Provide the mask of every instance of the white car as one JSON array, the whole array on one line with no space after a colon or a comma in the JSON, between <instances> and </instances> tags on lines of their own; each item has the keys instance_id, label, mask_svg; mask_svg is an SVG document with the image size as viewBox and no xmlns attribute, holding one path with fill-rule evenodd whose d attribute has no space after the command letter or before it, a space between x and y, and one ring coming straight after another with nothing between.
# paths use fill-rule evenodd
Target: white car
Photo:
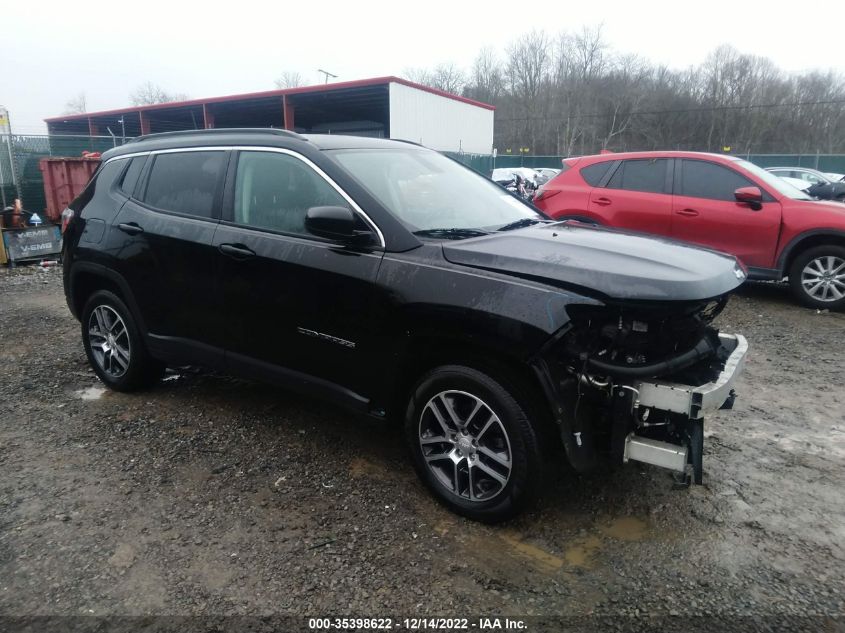
<instances>
[{"instance_id":1,"label":"white car","mask_svg":"<svg viewBox=\"0 0 845 633\"><path fill-rule=\"evenodd\" d=\"M538 172L533 169L522 167L513 167L511 168L498 168L493 170L491 178L497 182L505 182L513 179L517 175L522 179L531 183L533 189L535 189L539 186L541 178Z\"/></svg>"},{"instance_id":2,"label":"white car","mask_svg":"<svg viewBox=\"0 0 845 633\"><path fill-rule=\"evenodd\" d=\"M550 180L559 174L561 170L553 168L536 168L536 171L546 178L546 181Z\"/></svg>"},{"instance_id":3,"label":"white car","mask_svg":"<svg viewBox=\"0 0 845 633\"><path fill-rule=\"evenodd\" d=\"M811 187L813 183L807 181L799 178L790 177L786 176L780 176L780 178L801 191L805 192Z\"/></svg>"}]
</instances>

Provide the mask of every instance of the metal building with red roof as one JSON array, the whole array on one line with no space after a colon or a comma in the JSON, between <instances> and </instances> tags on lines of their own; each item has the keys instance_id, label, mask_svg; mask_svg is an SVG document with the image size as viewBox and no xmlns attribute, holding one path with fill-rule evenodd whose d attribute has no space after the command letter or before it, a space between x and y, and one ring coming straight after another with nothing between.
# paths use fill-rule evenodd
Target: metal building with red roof
<instances>
[{"instance_id":1,"label":"metal building with red roof","mask_svg":"<svg viewBox=\"0 0 845 633\"><path fill-rule=\"evenodd\" d=\"M46 119L49 135L77 135L130 137L165 131L230 127L277 127L307 133L353 134L415 141L437 150L490 154L493 142L494 106L425 86L394 76L369 79L133 107L74 115L65 115Z\"/></svg>"}]
</instances>

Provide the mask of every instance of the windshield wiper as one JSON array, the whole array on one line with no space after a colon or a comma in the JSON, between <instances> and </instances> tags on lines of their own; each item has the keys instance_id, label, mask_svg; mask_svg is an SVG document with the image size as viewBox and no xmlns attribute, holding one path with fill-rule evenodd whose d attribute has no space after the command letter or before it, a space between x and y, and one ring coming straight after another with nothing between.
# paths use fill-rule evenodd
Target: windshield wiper
<instances>
[{"instance_id":1,"label":"windshield wiper","mask_svg":"<svg viewBox=\"0 0 845 633\"><path fill-rule=\"evenodd\" d=\"M545 223L545 221L540 219L532 218L522 218L517 220L510 223L506 224L496 230L500 231L504 231L516 229L525 227L533 225L539 223Z\"/></svg>"},{"instance_id":2,"label":"windshield wiper","mask_svg":"<svg viewBox=\"0 0 845 633\"><path fill-rule=\"evenodd\" d=\"M426 237L430 237L450 239L462 239L481 236L490 234L482 229L466 228L433 228L415 231L414 232L415 235Z\"/></svg>"}]
</instances>

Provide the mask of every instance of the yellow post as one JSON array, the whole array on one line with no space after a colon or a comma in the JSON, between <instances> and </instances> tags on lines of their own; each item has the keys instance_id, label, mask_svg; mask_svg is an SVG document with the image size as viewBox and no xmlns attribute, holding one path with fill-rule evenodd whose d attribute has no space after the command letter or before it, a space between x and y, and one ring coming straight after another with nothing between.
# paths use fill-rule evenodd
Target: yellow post
<instances>
[{"instance_id":1,"label":"yellow post","mask_svg":"<svg viewBox=\"0 0 845 633\"><path fill-rule=\"evenodd\" d=\"M0 265L5 265L7 262L7 256L3 239L3 230L0 226Z\"/></svg>"}]
</instances>

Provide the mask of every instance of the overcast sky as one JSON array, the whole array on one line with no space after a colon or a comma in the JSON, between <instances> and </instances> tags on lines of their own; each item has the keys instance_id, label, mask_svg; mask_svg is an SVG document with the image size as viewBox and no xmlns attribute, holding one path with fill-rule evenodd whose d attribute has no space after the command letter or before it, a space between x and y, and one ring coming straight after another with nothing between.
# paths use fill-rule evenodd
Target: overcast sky
<instances>
[{"instance_id":1,"label":"overcast sky","mask_svg":"<svg viewBox=\"0 0 845 633\"><path fill-rule=\"evenodd\" d=\"M251 0L191 2L147 0L139 2L103 1L6 0L2 10L3 36L0 40L0 104L9 108L14 133L45 133L42 118L62 114L66 101L80 92L86 93L89 112L129 105L129 92L149 80L169 91L185 93L194 98L272 89L274 79L287 70L300 72L307 84L320 82L319 67L339 75L338 81L403 73L408 67L426 67L450 60L468 69L481 46L490 45L502 49L516 36L537 26L551 33L603 23L605 39L615 49L679 68L700 63L711 49L727 42L743 52L771 57L783 69L795 72L813 68L845 70L842 2L822 0L788 8L774 2L738 0L698 2L664 2L603 0L599 2L525 2L416 0L412 2L382 2L319 0L307 2L255 2Z\"/></svg>"}]
</instances>

